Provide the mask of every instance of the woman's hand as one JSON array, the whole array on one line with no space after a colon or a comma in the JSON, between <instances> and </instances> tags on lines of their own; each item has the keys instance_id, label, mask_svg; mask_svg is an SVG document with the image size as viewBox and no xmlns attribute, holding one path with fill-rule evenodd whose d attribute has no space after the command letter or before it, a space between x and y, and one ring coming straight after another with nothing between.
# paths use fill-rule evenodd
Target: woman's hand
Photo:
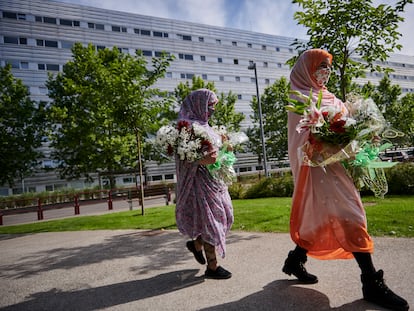
<instances>
[{"instance_id":1,"label":"woman's hand","mask_svg":"<svg viewBox=\"0 0 414 311\"><path fill-rule=\"evenodd\" d=\"M215 151L208 154L198 162L200 165L204 165L213 164L216 162L217 156L217 152Z\"/></svg>"}]
</instances>

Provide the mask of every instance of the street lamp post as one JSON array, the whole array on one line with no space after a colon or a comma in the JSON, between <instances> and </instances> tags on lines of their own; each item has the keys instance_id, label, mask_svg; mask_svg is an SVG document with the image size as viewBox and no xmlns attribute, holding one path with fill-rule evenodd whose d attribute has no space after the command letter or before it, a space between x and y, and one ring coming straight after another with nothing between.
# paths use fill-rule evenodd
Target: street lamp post
<instances>
[{"instance_id":1,"label":"street lamp post","mask_svg":"<svg viewBox=\"0 0 414 311\"><path fill-rule=\"evenodd\" d=\"M248 66L249 71L250 70L254 70L256 87L256 93L258 105L259 120L260 132L261 136L262 148L263 164L264 168L265 176L268 177L267 162L266 149L264 133L262 110L260 99L259 91L257 73L256 64L255 62Z\"/></svg>"}]
</instances>

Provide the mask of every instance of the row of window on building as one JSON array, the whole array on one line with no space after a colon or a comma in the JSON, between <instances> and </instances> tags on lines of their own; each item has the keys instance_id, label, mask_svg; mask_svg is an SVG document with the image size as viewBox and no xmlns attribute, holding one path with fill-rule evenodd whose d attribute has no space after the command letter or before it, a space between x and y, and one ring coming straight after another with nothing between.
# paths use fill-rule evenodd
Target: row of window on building
<instances>
[{"instance_id":1,"label":"row of window on building","mask_svg":"<svg viewBox=\"0 0 414 311\"><path fill-rule=\"evenodd\" d=\"M147 29L135 28L131 28L131 31L128 30L129 28L125 26L113 25L107 25L99 23L89 22L84 22L77 20L73 20L53 17L39 16L33 16L29 14L19 13L18 12L2 11L2 17L10 19L40 22L50 24L82 28L82 24L86 28L105 31L106 30L114 32L127 33L132 33L144 36L151 36L159 38L170 38L169 33L167 32ZM176 37L181 40L188 41L193 41L193 36L186 34L176 34ZM199 43L200 42L207 42L206 38L202 36L196 36ZM223 44L222 39L215 39L210 42L214 42L219 45ZM241 42L231 41L231 45L235 47L239 46ZM267 50L270 48L266 45L262 44L259 46L263 50ZM283 48L276 46L273 50L277 52L281 52ZM253 48L254 44L246 42L246 47ZM285 49L290 53L294 53L294 49L290 48Z\"/></svg>"}]
</instances>

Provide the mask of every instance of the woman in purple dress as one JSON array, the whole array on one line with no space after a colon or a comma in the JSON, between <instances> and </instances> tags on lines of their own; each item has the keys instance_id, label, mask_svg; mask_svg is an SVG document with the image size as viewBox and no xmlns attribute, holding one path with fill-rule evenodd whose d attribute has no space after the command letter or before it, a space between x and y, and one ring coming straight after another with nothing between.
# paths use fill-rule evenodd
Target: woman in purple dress
<instances>
[{"instance_id":1,"label":"woman in purple dress","mask_svg":"<svg viewBox=\"0 0 414 311\"><path fill-rule=\"evenodd\" d=\"M219 149L223 146L222 137L208 123L218 99L214 92L207 89L200 89L188 94L181 106L177 122L185 121L191 124L197 123L204 128L209 137L210 142L203 158L194 162L182 160L176 155L176 172L177 176L176 197L176 220L179 231L193 239L187 242L187 248L193 253L196 260L201 264L205 264L206 260L203 254L203 249L207 259L207 267L204 277L216 279L226 279L231 277L231 273L217 264L216 252L224 259L226 248L226 236L230 229L233 222L233 208L227 186L224 182L212 177L206 166L216 162Z\"/></svg>"}]
</instances>

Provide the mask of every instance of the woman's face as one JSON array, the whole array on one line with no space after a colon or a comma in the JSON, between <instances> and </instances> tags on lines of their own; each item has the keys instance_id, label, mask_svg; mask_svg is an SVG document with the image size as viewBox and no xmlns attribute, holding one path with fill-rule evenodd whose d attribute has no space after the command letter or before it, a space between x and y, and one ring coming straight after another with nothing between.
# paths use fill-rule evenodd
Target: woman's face
<instances>
[{"instance_id":1,"label":"woman's face","mask_svg":"<svg viewBox=\"0 0 414 311\"><path fill-rule=\"evenodd\" d=\"M321 62L321 63L317 68L314 74L313 75L317 84L319 87L323 87L328 83L331 72L331 65L328 57L325 60Z\"/></svg>"},{"instance_id":2,"label":"woman's face","mask_svg":"<svg viewBox=\"0 0 414 311\"><path fill-rule=\"evenodd\" d=\"M212 103L208 103L208 118L210 118L213 114L215 110L215 104L216 106L217 102L210 102Z\"/></svg>"}]
</instances>

